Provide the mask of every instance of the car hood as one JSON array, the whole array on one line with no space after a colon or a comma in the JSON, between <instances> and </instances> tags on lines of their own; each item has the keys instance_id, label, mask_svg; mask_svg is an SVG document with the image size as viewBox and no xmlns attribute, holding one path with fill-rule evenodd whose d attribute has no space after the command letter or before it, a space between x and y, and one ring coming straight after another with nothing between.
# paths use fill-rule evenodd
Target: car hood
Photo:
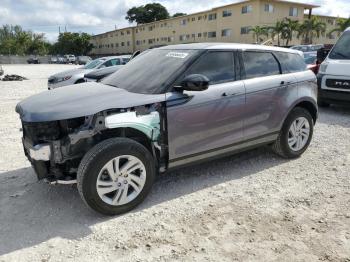
<instances>
[{"instance_id":1,"label":"car hood","mask_svg":"<svg viewBox=\"0 0 350 262\"><path fill-rule=\"evenodd\" d=\"M327 74L338 76L348 76L350 71L350 60L337 60L329 59L325 61L329 63L327 68L326 73Z\"/></svg>"},{"instance_id":2,"label":"car hood","mask_svg":"<svg viewBox=\"0 0 350 262\"><path fill-rule=\"evenodd\" d=\"M92 71L92 69L76 68L77 69L73 69L67 70L53 75L49 78L55 77L56 78L61 78L63 77L76 75L80 74L84 74L88 73Z\"/></svg>"},{"instance_id":3,"label":"car hood","mask_svg":"<svg viewBox=\"0 0 350 262\"><path fill-rule=\"evenodd\" d=\"M96 114L97 113L109 109L118 109L127 108L165 101L165 94L144 94L132 93L122 89L94 82L80 84L62 87L51 91L47 91L30 97L17 104L16 111L24 122L41 122L62 120L69 119Z\"/></svg>"}]
</instances>

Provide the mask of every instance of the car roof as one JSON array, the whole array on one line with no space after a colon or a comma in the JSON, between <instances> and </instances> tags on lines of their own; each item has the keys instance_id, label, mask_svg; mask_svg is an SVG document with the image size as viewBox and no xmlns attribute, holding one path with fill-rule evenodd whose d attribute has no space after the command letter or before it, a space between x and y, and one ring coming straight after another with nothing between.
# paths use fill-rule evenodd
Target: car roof
<instances>
[{"instance_id":1,"label":"car roof","mask_svg":"<svg viewBox=\"0 0 350 262\"><path fill-rule=\"evenodd\" d=\"M192 44L187 44L171 45L163 47L158 48L158 49L171 50L175 49L186 50L214 50L218 49L227 50L233 49L236 50L253 50L272 51L276 51L292 53L300 54L300 51L291 49L271 46L259 45L248 44L230 43L190 43Z\"/></svg>"},{"instance_id":2,"label":"car roof","mask_svg":"<svg viewBox=\"0 0 350 262\"><path fill-rule=\"evenodd\" d=\"M346 33L346 31L350 31L350 27L348 27L345 31Z\"/></svg>"}]
</instances>

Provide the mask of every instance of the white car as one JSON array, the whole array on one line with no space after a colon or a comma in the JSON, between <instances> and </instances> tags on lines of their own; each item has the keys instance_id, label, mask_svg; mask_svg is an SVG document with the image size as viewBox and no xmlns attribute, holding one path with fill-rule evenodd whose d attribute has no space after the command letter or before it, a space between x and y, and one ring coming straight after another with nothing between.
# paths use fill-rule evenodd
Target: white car
<instances>
[{"instance_id":1,"label":"white car","mask_svg":"<svg viewBox=\"0 0 350 262\"><path fill-rule=\"evenodd\" d=\"M68 64L69 63L75 63L76 59L77 58L73 55L66 55L64 56Z\"/></svg>"},{"instance_id":2,"label":"white car","mask_svg":"<svg viewBox=\"0 0 350 262\"><path fill-rule=\"evenodd\" d=\"M325 60L321 65L317 78L318 78L318 85L319 89L318 104L325 107L331 104L335 103L339 104L340 103L350 105L350 26L342 35L338 41L330 52Z\"/></svg>"},{"instance_id":3,"label":"white car","mask_svg":"<svg viewBox=\"0 0 350 262\"><path fill-rule=\"evenodd\" d=\"M64 86L82 83L86 82L84 81L84 75L93 71L94 70L108 67L112 66L125 64L126 59L131 56L113 56L100 58L94 60L82 67L65 71L54 75L50 76L48 80L48 88L49 90Z\"/></svg>"}]
</instances>

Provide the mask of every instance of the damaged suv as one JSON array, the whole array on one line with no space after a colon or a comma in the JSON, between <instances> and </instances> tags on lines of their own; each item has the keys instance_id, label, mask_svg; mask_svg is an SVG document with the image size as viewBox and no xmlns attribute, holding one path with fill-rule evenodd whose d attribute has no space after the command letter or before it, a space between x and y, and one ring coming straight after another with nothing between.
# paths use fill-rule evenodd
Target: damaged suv
<instances>
[{"instance_id":1,"label":"damaged suv","mask_svg":"<svg viewBox=\"0 0 350 262\"><path fill-rule=\"evenodd\" d=\"M317 116L317 87L315 74L308 70L300 54L295 50L253 45L211 43L168 46L151 50L140 55L125 66L99 83L92 82L64 87L32 96L19 103L16 108L22 120L24 150L39 179L45 179L53 183L77 183L79 193L87 205L100 213L111 215L127 212L143 201L150 191L156 175L177 167L263 145L270 145L281 157L296 158L306 150L311 140Z\"/></svg>"}]
</instances>

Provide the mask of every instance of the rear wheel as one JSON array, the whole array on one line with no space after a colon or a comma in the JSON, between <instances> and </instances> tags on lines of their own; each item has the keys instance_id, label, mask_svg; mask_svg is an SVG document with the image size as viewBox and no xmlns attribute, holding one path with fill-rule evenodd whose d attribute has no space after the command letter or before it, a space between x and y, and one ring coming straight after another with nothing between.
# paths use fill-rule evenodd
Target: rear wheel
<instances>
[{"instance_id":1,"label":"rear wheel","mask_svg":"<svg viewBox=\"0 0 350 262\"><path fill-rule=\"evenodd\" d=\"M154 181L155 175L155 166L153 157L147 149L142 145L130 139L124 138L116 138L104 141L97 145L88 152L81 162L77 175L79 192L82 198L89 207L100 213L107 215L114 215L128 212L142 202L146 197L150 191Z\"/></svg>"},{"instance_id":2,"label":"rear wheel","mask_svg":"<svg viewBox=\"0 0 350 262\"><path fill-rule=\"evenodd\" d=\"M285 158L297 158L305 152L309 145L311 141L313 134L313 119L310 113L306 109L297 107L293 109L287 118L279 134L278 138L273 145L273 150L279 155Z\"/></svg>"}]
</instances>

